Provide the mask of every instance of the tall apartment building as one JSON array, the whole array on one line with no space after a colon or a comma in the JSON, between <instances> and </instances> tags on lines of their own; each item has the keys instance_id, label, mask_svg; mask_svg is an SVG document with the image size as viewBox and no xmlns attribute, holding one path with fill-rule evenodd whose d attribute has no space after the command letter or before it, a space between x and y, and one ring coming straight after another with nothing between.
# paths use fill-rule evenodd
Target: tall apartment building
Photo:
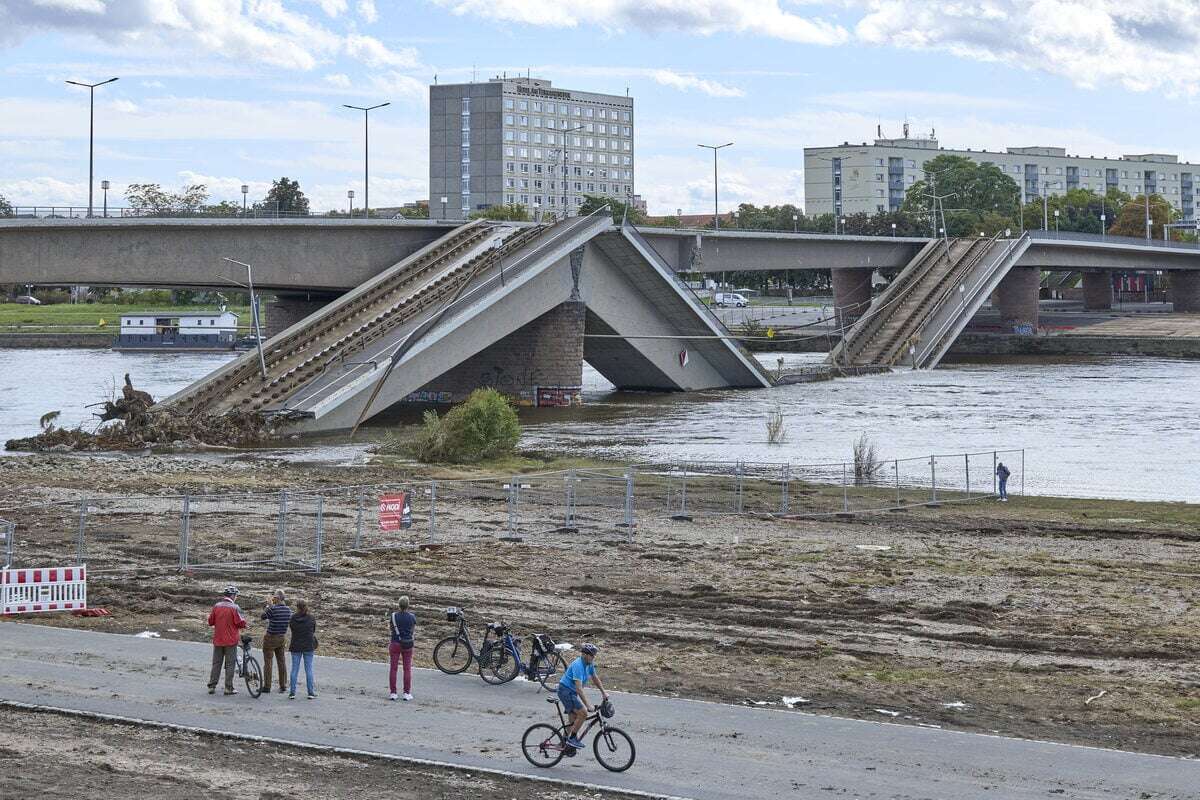
<instances>
[{"instance_id":1,"label":"tall apartment building","mask_svg":"<svg viewBox=\"0 0 1200 800\"><path fill-rule=\"evenodd\" d=\"M519 203L536 216L550 211L557 216L575 214L585 195L599 195L629 202L634 194L633 98L553 88L550 80L497 77L486 82L430 85L430 216L435 219L466 219L471 212L500 204Z\"/></svg>"},{"instance_id":2,"label":"tall apartment building","mask_svg":"<svg viewBox=\"0 0 1200 800\"><path fill-rule=\"evenodd\" d=\"M923 178L923 164L938 155L948 154L966 157L980 163L993 162L1016 182L1026 202L1048 195L1061 194L1070 189L1090 189L1102 195L1111 187L1135 196L1144 192L1161 194L1187 220L1195 219L1196 200L1200 187L1200 166L1180 162L1175 154L1137 154L1103 158L1068 155L1063 147L1011 147L1002 152L983 150L954 150L939 147L937 139L929 138L876 139L873 144L805 148L805 211L809 214L849 214L864 212L869 214L898 210L910 185Z\"/></svg>"}]
</instances>

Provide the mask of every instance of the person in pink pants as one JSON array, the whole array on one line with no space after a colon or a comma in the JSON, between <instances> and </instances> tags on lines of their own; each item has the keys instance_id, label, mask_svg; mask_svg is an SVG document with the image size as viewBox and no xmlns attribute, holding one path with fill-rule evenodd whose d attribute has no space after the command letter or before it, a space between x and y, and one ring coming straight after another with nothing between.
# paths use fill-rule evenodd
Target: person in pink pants
<instances>
[{"instance_id":1,"label":"person in pink pants","mask_svg":"<svg viewBox=\"0 0 1200 800\"><path fill-rule=\"evenodd\" d=\"M389 674L390 700L397 701L397 671L399 664L403 662L403 699L410 702L413 698L412 691L412 665L416 617L409 609L409 598L403 595L398 601L399 608L389 615L390 640L389 647Z\"/></svg>"}]
</instances>

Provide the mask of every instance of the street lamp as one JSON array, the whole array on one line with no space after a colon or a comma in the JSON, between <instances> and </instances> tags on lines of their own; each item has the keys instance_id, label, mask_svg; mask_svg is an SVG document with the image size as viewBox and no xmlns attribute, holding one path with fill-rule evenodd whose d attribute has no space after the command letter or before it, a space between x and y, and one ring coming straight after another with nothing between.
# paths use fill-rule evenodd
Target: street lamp
<instances>
[{"instance_id":1,"label":"street lamp","mask_svg":"<svg viewBox=\"0 0 1200 800\"><path fill-rule=\"evenodd\" d=\"M117 81L117 76L95 84L90 84L69 80L65 82L74 85L89 88L89 185L88 215L90 219L93 215L94 132L94 88Z\"/></svg>"},{"instance_id":2,"label":"street lamp","mask_svg":"<svg viewBox=\"0 0 1200 800\"><path fill-rule=\"evenodd\" d=\"M1054 210L1056 237L1059 231L1059 222L1060 212L1059 208Z\"/></svg>"},{"instance_id":3,"label":"street lamp","mask_svg":"<svg viewBox=\"0 0 1200 800\"><path fill-rule=\"evenodd\" d=\"M252 323L256 340L260 364L261 375L264 382L268 379L265 363L257 300L253 286L251 265L223 256L222 260L245 267L247 271L247 285L228 278L224 278L230 282L248 289L250 297Z\"/></svg>"},{"instance_id":4,"label":"street lamp","mask_svg":"<svg viewBox=\"0 0 1200 800\"><path fill-rule=\"evenodd\" d=\"M1048 194L1047 190L1053 186L1061 186L1061 181L1045 182L1042 188L1043 209L1044 213L1043 218L1043 230L1048 231Z\"/></svg>"},{"instance_id":5,"label":"street lamp","mask_svg":"<svg viewBox=\"0 0 1200 800\"><path fill-rule=\"evenodd\" d=\"M569 216L570 207L568 194L569 188L569 184L567 180L569 167L568 166L568 135L585 129L586 125L582 124L561 131L562 144L561 150L563 167L563 219Z\"/></svg>"},{"instance_id":6,"label":"street lamp","mask_svg":"<svg viewBox=\"0 0 1200 800\"><path fill-rule=\"evenodd\" d=\"M842 219L841 217L842 234L845 235L846 233L846 226L847 220L843 217ZM836 229L835 232L836 234Z\"/></svg>"},{"instance_id":7,"label":"street lamp","mask_svg":"<svg viewBox=\"0 0 1200 800\"><path fill-rule=\"evenodd\" d=\"M794 233L798 233L798 215L793 213L792 217L794 226Z\"/></svg>"},{"instance_id":8,"label":"street lamp","mask_svg":"<svg viewBox=\"0 0 1200 800\"><path fill-rule=\"evenodd\" d=\"M349 189L347 195L349 202L349 216L352 220L353 216L353 201L355 194L354 189Z\"/></svg>"},{"instance_id":9,"label":"street lamp","mask_svg":"<svg viewBox=\"0 0 1200 800\"><path fill-rule=\"evenodd\" d=\"M364 112L364 207L365 217L369 217L369 185L368 181L369 173L369 144L368 121L370 111L390 105L389 101L369 107L362 107L346 104L342 104L347 108Z\"/></svg>"},{"instance_id":10,"label":"street lamp","mask_svg":"<svg viewBox=\"0 0 1200 800\"><path fill-rule=\"evenodd\" d=\"M243 218L245 218L247 214L247 196L249 188L248 184L242 184L240 188L243 196Z\"/></svg>"},{"instance_id":11,"label":"street lamp","mask_svg":"<svg viewBox=\"0 0 1200 800\"><path fill-rule=\"evenodd\" d=\"M448 196L441 196L440 200L442 207L442 219L445 220L446 218L446 212L448 201Z\"/></svg>"},{"instance_id":12,"label":"street lamp","mask_svg":"<svg viewBox=\"0 0 1200 800\"><path fill-rule=\"evenodd\" d=\"M891 229L892 237L895 238L897 234L897 225L894 221L891 224Z\"/></svg>"},{"instance_id":13,"label":"street lamp","mask_svg":"<svg viewBox=\"0 0 1200 800\"><path fill-rule=\"evenodd\" d=\"M102 180L101 185L103 193L103 217L107 219L107 192L110 187L110 182L107 180Z\"/></svg>"},{"instance_id":14,"label":"street lamp","mask_svg":"<svg viewBox=\"0 0 1200 800\"><path fill-rule=\"evenodd\" d=\"M734 144L732 141L721 145L710 145L700 144L697 146L708 149L712 149L714 162L714 231L719 230L718 179L718 162L717 155L719 150Z\"/></svg>"}]
</instances>

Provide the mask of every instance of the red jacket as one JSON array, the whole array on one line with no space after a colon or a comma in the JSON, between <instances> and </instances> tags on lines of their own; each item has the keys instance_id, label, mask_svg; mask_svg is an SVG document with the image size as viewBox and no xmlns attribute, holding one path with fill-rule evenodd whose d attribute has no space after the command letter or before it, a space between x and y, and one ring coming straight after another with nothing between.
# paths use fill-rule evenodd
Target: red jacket
<instances>
[{"instance_id":1,"label":"red jacket","mask_svg":"<svg viewBox=\"0 0 1200 800\"><path fill-rule=\"evenodd\" d=\"M214 628L213 639L213 646L236 646L239 642L239 630L247 627L247 622L236 603L228 598L222 598L211 610L206 623Z\"/></svg>"}]
</instances>

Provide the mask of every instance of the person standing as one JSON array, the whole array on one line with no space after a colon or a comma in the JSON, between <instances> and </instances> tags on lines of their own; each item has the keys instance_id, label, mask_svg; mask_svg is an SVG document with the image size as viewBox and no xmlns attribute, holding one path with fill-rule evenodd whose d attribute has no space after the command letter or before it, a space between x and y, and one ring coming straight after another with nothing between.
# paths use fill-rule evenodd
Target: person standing
<instances>
[{"instance_id":1,"label":"person standing","mask_svg":"<svg viewBox=\"0 0 1200 800\"><path fill-rule=\"evenodd\" d=\"M247 627L247 622L235 600L238 594L236 586L229 585L223 590L222 597L211 609L206 622L213 629L212 643L213 647L210 676L208 683L208 694L214 694L223 664L224 667L225 683L224 695L233 695L238 692L234 687L234 677L236 652L239 642L239 631Z\"/></svg>"},{"instance_id":2,"label":"person standing","mask_svg":"<svg viewBox=\"0 0 1200 800\"><path fill-rule=\"evenodd\" d=\"M284 591L279 589L274 592L271 603L266 606L261 618L267 621L267 628L263 638L262 646L264 663L264 690L269 693L272 681L273 659L278 665L278 693L286 692L287 676L285 660L286 637L293 610L287 605Z\"/></svg>"},{"instance_id":3,"label":"person standing","mask_svg":"<svg viewBox=\"0 0 1200 800\"><path fill-rule=\"evenodd\" d=\"M416 617L409 609L409 597L401 596L398 601L398 609L389 615L390 640L389 647L389 682L390 692L389 699L393 701L397 700L397 670L399 662L403 662L403 700L412 701L412 665Z\"/></svg>"},{"instance_id":4,"label":"person standing","mask_svg":"<svg viewBox=\"0 0 1200 800\"><path fill-rule=\"evenodd\" d=\"M1003 462L998 462L995 473L998 480L998 486L999 500L1002 502L1007 502L1008 498L1006 485L1011 473L1009 469Z\"/></svg>"},{"instance_id":5,"label":"person standing","mask_svg":"<svg viewBox=\"0 0 1200 800\"><path fill-rule=\"evenodd\" d=\"M309 612L307 601L301 600L297 602L296 613L288 620L291 635L288 649L291 654L291 669L288 699L295 699L298 672L302 660L304 667L308 700L317 698L313 673L313 663L314 653L318 643L316 636L316 620Z\"/></svg>"}]
</instances>

